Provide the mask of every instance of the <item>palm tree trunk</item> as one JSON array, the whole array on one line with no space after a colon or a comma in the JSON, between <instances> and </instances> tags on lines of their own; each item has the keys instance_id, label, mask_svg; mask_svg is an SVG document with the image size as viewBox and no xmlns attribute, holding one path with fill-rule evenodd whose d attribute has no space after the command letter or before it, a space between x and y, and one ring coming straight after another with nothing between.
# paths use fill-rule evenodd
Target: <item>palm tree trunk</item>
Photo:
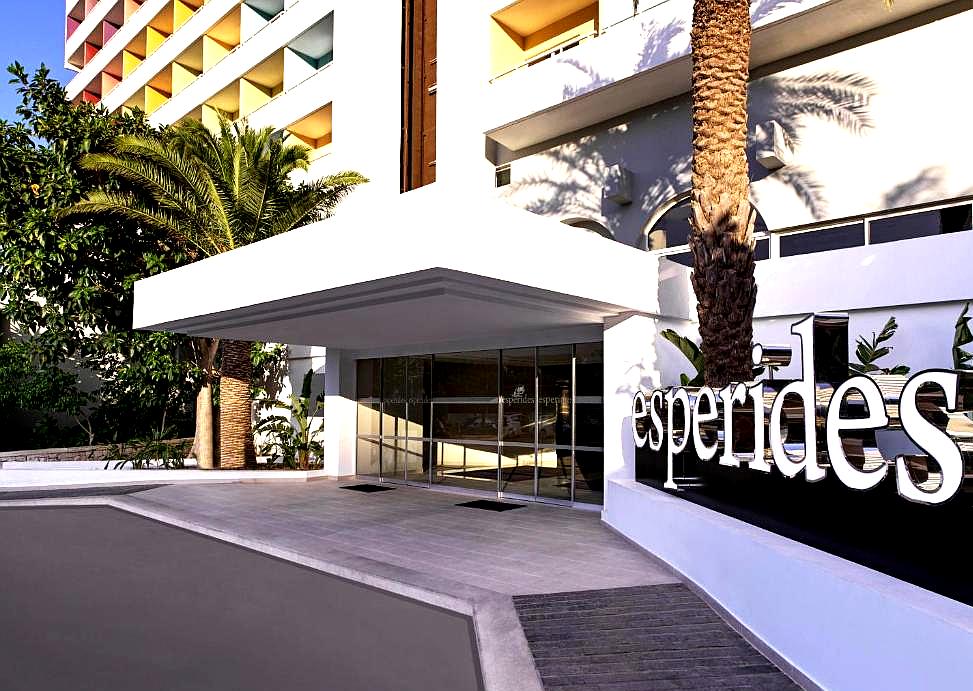
<instances>
[{"instance_id":1,"label":"palm tree trunk","mask_svg":"<svg viewBox=\"0 0 973 691\"><path fill-rule=\"evenodd\" d=\"M215 358L219 343L219 339L209 339L201 338L194 341L199 365L203 373L202 383L196 399L195 434L191 453L197 458L197 467L201 469L211 469L215 468L212 384Z\"/></svg>"},{"instance_id":2,"label":"palm tree trunk","mask_svg":"<svg viewBox=\"0 0 973 691\"><path fill-rule=\"evenodd\" d=\"M691 35L692 61L693 174L692 178L693 230L690 240L693 262L692 282L696 296L702 350L705 357L704 379L708 386L721 387L732 381L748 381L751 377L752 318L755 301L753 234L754 213L748 198L749 183L746 150L747 124L747 91L751 31L748 0L695 0Z\"/></svg>"},{"instance_id":3,"label":"palm tree trunk","mask_svg":"<svg viewBox=\"0 0 973 691\"><path fill-rule=\"evenodd\" d=\"M241 468L255 465L255 454L252 429L250 388L252 371L251 350L251 343L244 341L226 340L223 345L220 387L220 414L219 418L220 438L220 468Z\"/></svg>"}]
</instances>

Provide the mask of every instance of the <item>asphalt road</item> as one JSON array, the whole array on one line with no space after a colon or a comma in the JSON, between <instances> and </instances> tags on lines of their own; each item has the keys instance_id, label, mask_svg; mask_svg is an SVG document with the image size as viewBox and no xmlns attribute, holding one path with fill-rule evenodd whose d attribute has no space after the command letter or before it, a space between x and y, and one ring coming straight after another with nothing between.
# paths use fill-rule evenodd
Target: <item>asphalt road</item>
<instances>
[{"instance_id":1,"label":"asphalt road","mask_svg":"<svg viewBox=\"0 0 973 691\"><path fill-rule=\"evenodd\" d=\"M184 689L229 690L320 689L339 691L482 689L470 618L107 507L0 508L0 688L7 690L163 690Z\"/></svg>"}]
</instances>

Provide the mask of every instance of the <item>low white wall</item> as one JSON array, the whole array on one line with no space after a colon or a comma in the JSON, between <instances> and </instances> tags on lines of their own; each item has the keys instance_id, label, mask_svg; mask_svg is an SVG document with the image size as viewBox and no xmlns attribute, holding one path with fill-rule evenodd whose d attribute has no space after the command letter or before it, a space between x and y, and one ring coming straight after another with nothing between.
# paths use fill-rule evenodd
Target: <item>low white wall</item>
<instances>
[{"instance_id":1,"label":"low white wall","mask_svg":"<svg viewBox=\"0 0 973 691\"><path fill-rule=\"evenodd\" d=\"M605 522L685 575L811 681L826 689L857 691L864 690L969 689L973 672L973 608L630 480L610 480L606 484Z\"/></svg>"}]
</instances>

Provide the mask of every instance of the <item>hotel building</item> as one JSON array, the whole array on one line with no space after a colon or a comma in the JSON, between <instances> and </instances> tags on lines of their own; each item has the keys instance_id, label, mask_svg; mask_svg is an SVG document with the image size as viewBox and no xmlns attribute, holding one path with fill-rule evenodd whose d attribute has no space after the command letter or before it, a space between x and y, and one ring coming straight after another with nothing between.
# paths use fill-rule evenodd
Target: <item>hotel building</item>
<instances>
[{"instance_id":1,"label":"hotel building","mask_svg":"<svg viewBox=\"0 0 973 691\"><path fill-rule=\"evenodd\" d=\"M200 335L292 343L324 376L327 473L598 509L609 526L671 564L809 681L824 688L957 688L973 657L973 594L937 580L946 563L938 546L966 540L950 514L928 506L918 524L883 506L842 510L842 521L764 520L732 501L734 486L696 495L663 493L656 466L632 441L632 400L636 392L677 385L692 366L661 332L697 337L688 253L691 138L689 105L691 0L489 0L374 4L323 0L68 0L65 40L70 99L102 103L110 111L139 107L158 125L193 118L212 123L219 112L300 140L312 148L311 176L353 168L370 178L330 219L138 282L134 326ZM880 367L951 368L956 320L973 293L973 138L969 48L973 16L969 1L897 0L889 11L880 0L758 0L754 3L748 148L757 238L755 341L801 350L791 326L805 315L818 314L815 367L846 374L860 334L868 338L894 316L899 326ZM865 496L796 479L782 481L811 513ZM922 524L947 537L938 541L907 529L898 544L877 549L868 534L873 520L887 533ZM879 458L921 454L901 432L879 436ZM765 376L785 381L802 376L800 357Z\"/></svg>"}]
</instances>

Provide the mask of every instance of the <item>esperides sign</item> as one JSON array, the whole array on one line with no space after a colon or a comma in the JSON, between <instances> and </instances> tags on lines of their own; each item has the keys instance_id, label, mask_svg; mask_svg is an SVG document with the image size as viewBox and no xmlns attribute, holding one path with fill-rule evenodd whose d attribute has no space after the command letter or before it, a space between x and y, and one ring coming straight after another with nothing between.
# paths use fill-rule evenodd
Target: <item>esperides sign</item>
<instances>
[{"instance_id":1,"label":"esperides sign","mask_svg":"<svg viewBox=\"0 0 973 691\"><path fill-rule=\"evenodd\" d=\"M784 476L792 478L803 472L808 483L824 480L830 468L845 486L861 491L876 487L894 467L898 494L909 501L938 505L953 496L961 487L965 474L963 448L973 440L973 424L964 413L973 407L973 381L967 372L933 369L919 372L907 380L878 382L870 376L855 376L834 387L816 382L813 353L813 315L792 325L791 333L799 337L802 376L775 391L764 382L734 383L722 389L675 387L636 393L632 408L632 430L636 445L658 451L666 446L667 472L665 488L678 489L673 473L675 456L686 451L690 443L699 460L711 461L719 455L718 464L770 473L773 463ZM901 430L921 453L899 453L891 460L885 458L874 439L876 430ZM748 439L746 452L733 447L742 435ZM733 425L751 422L752 428L743 435ZM760 363L761 346L754 346L755 365Z\"/></svg>"}]
</instances>

